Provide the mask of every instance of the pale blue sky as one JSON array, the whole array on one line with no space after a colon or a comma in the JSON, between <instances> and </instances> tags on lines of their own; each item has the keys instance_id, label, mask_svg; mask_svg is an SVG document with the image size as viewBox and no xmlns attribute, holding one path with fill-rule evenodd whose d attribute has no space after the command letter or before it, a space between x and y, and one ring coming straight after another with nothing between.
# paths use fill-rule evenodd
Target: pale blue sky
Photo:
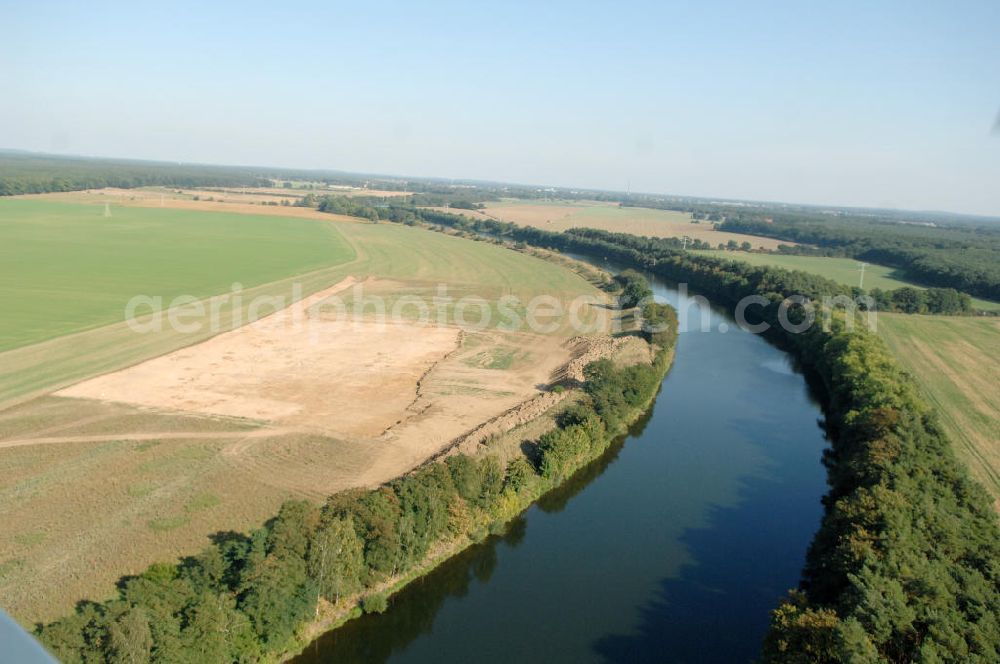
<instances>
[{"instance_id":1,"label":"pale blue sky","mask_svg":"<svg viewBox=\"0 0 1000 664\"><path fill-rule=\"evenodd\" d=\"M315 168L618 189L709 196L947 210L1000 215L1000 135L989 133L1000 106L1000 1L977 2L812 2L424 3L217 3L209 9L201 3L10 2L4 9L0 59L0 147L107 156Z\"/></svg>"}]
</instances>

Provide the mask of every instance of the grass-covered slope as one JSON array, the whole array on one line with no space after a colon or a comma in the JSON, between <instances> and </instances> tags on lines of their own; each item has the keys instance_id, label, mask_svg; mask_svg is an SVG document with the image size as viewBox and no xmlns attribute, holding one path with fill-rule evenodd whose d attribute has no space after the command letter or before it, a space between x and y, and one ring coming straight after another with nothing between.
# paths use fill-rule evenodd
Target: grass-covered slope
<instances>
[{"instance_id":1,"label":"grass-covered slope","mask_svg":"<svg viewBox=\"0 0 1000 664\"><path fill-rule=\"evenodd\" d=\"M354 251L333 225L300 219L180 210L110 206L110 218L102 206L73 205L43 201L0 199L0 352L85 329L122 320L126 304L136 294L162 297L166 305L179 294L200 298L229 291L235 282L250 287L353 259Z\"/></svg>"},{"instance_id":2,"label":"grass-covered slope","mask_svg":"<svg viewBox=\"0 0 1000 664\"><path fill-rule=\"evenodd\" d=\"M992 494L996 506L1000 506L1000 376L1000 319L989 317L941 317L882 314L878 320L878 332L902 367L917 379L923 395L937 411L942 427L955 445L960 456L970 467L974 477Z\"/></svg>"}]
</instances>

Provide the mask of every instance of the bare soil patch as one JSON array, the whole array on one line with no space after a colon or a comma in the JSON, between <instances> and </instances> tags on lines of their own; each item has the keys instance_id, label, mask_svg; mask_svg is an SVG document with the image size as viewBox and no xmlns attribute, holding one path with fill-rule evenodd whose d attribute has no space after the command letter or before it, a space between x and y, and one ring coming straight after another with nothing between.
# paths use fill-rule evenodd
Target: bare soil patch
<instances>
[{"instance_id":1,"label":"bare soil patch","mask_svg":"<svg viewBox=\"0 0 1000 664\"><path fill-rule=\"evenodd\" d=\"M459 329L401 324L379 324L360 321L329 321L309 315L314 307L354 282L348 278L335 286L315 294L274 315L206 341L117 372L97 377L55 393L59 396L96 399L178 411L256 419L345 437L376 436L398 420L399 414L415 399L417 381L427 370L456 347Z\"/></svg>"},{"instance_id":2,"label":"bare soil patch","mask_svg":"<svg viewBox=\"0 0 1000 664\"><path fill-rule=\"evenodd\" d=\"M434 208L443 211L483 219L490 218L555 232L587 227L648 237L671 238L687 237L704 241L715 247L733 240L739 243L749 242L753 248L774 249L780 244L795 244L787 241L716 230L715 225L707 221L695 221L689 213L634 207L625 207L597 201L547 202L528 202L505 201L496 203L488 203L486 209L473 211L448 208Z\"/></svg>"}]
</instances>

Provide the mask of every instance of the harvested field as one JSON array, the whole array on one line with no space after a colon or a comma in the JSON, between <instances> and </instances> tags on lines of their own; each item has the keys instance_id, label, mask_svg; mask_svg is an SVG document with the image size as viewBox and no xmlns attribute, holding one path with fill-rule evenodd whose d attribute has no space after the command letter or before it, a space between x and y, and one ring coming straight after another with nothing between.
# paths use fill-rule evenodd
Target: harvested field
<instances>
[{"instance_id":1,"label":"harvested field","mask_svg":"<svg viewBox=\"0 0 1000 664\"><path fill-rule=\"evenodd\" d=\"M102 440L67 440L62 443L3 448L0 457L0 520L3 524L0 552L4 573L0 575L0 595L5 609L25 622L68 612L79 598L109 595L118 576L139 572L153 561L174 559L201 549L210 533L245 528L270 516L279 502L294 495L316 499L347 484L348 479L367 468L366 448L325 437L265 430L260 424L178 415L72 399L47 398L40 405L65 409L80 417L104 416L100 423L111 430L135 427L144 417L159 423L143 436L104 434ZM248 463L233 464L225 451L238 446L247 450ZM186 434L155 432L158 427L190 429Z\"/></svg>"},{"instance_id":2,"label":"harvested field","mask_svg":"<svg viewBox=\"0 0 1000 664\"><path fill-rule=\"evenodd\" d=\"M157 188L127 189L104 189L12 196L9 200L42 201L66 204L95 206L99 214L104 208L104 204L111 206L112 213L116 208L148 208L208 212L226 212L245 215L327 220L335 218L351 222L353 218L322 213L313 208L280 205L283 200L293 202L302 196L297 195L275 196L248 189L246 195L215 195L205 190L181 190Z\"/></svg>"},{"instance_id":3,"label":"harvested field","mask_svg":"<svg viewBox=\"0 0 1000 664\"><path fill-rule=\"evenodd\" d=\"M411 195L405 192L400 192L352 188L285 189L278 187L254 188L198 188L143 187L132 189L109 188L16 196L12 199L39 200L75 204L109 204L122 207L161 208L212 211L226 211L244 214L314 218L321 213L312 208L293 205L310 193L316 196L332 195L336 196L390 198Z\"/></svg>"},{"instance_id":4,"label":"harvested field","mask_svg":"<svg viewBox=\"0 0 1000 664\"><path fill-rule=\"evenodd\" d=\"M96 399L184 412L264 420L271 423L340 436L378 436L389 427L415 398L417 380L458 346L459 328L322 320L312 311L328 297L349 287L354 281L350 278L298 302L282 312L200 343L113 373L100 376L55 393L59 396Z\"/></svg>"},{"instance_id":5,"label":"harvested field","mask_svg":"<svg viewBox=\"0 0 1000 664\"><path fill-rule=\"evenodd\" d=\"M1000 511L1000 390L996 389L1000 381L1000 320L993 318L926 316L895 314L879 314L878 331L903 367L913 375L936 410L946 431L975 477L994 497L996 506Z\"/></svg>"},{"instance_id":6,"label":"harvested field","mask_svg":"<svg viewBox=\"0 0 1000 664\"><path fill-rule=\"evenodd\" d=\"M201 549L211 532L254 528L290 496L319 500L340 489L382 483L435 455L477 427L536 397L575 352L566 342L575 333L563 322L544 333L500 327L500 318L483 326L459 324L453 301L441 326L403 317L381 324L370 310L333 317L331 302L380 297L391 305L409 297L433 298L443 285L451 298L512 296L525 303L540 294L565 304L580 295L602 303L605 296L580 276L553 263L484 243L404 226L347 222L322 214L322 222L297 220L337 239L346 250L335 264L243 289L243 300L206 295L205 312L217 301L222 320L247 320L254 296L278 297L291 308L245 327L180 332L170 328L139 335L122 322L93 327L0 353L0 550L0 593L4 607L24 623L65 614L78 599L107 597L118 577ZM605 308L584 303L578 315L602 330ZM296 311L310 323L302 330L286 324ZM252 228L272 220L238 217ZM213 214L199 211L201 223L212 223ZM165 210L179 217L181 230L187 211ZM80 269L82 280L101 271ZM190 321L208 322L208 313Z\"/></svg>"},{"instance_id":7,"label":"harvested field","mask_svg":"<svg viewBox=\"0 0 1000 664\"><path fill-rule=\"evenodd\" d=\"M485 210L473 211L445 208L434 208L443 211L475 217L496 219L555 232L559 232L574 228L586 227L651 237L687 237L704 241L714 246L734 240L740 243L747 241L755 248L774 249L780 244L795 244L755 236L717 231L711 222L701 221L695 223L688 213L632 207L621 207L616 204L592 201L502 201L486 204Z\"/></svg>"}]
</instances>

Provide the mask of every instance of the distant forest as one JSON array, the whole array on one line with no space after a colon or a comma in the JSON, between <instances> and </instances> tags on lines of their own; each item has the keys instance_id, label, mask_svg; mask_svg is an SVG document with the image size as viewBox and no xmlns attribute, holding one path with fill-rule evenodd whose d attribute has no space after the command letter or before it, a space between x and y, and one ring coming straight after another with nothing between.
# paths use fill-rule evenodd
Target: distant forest
<instances>
[{"instance_id":1,"label":"distant forest","mask_svg":"<svg viewBox=\"0 0 1000 664\"><path fill-rule=\"evenodd\" d=\"M633 199L623 201L623 205L689 212L696 218L718 223L721 230L801 243L779 247L782 253L848 257L904 270L909 277L925 285L951 288L987 299L1000 300L1000 224L996 220L938 213L907 213L899 211L871 211L823 210L801 206L756 205L751 206L658 199Z\"/></svg>"},{"instance_id":2,"label":"distant forest","mask_svg":"<svg viewBox=\"0 0 1000 664\"><path fill-rule=\"evenodd\" d=\"M454 206L472 209L480 202L504 197L534 199L553 196L555 191L549 188L433 178L408 178L324 170L287 169L270 167L228 166L135 160L80 157L0 150L0 196L71 191L109 187L132 188L151 186L186 187L259 187L294 181L301 184L296 188L321 188L325 185L362 187L378 191L409 192L414 204L430 206ZM582 198L598 197L598 192L580 192L564 195Z\"/></svg>"},{"instance_id":3,"label":"distant forest","mask_svg":"<svg viewBox=\"0 0 1000 664\"><path fill-rule=\"evenodd\" d=\"M131 188L155 185L177 187L217 186L269 186L271 181L248 170L243 171L225 167L118 160L98 160L13 153L0 153L0 195L7 196L11 195L71 191L106 187Z\"/></svg>"},{"instance_id":4,"label":"distant forest","mask_svg":"<svg viewBox=\"0 0 1000 664\"><path fill-rule=\"evenodd\" d=\"M742 214L729 217L720 225L720 229L809 244L817 247L787 246L782 248L783 252L790 253L845 256L902 269L911 277L928 285L951 287L977 296L1000 300L1000 226L931 226L886 222L846 217L823 218L794 215L776 215L769 220L753 215Z\"/></svg>"}]
</instances>

